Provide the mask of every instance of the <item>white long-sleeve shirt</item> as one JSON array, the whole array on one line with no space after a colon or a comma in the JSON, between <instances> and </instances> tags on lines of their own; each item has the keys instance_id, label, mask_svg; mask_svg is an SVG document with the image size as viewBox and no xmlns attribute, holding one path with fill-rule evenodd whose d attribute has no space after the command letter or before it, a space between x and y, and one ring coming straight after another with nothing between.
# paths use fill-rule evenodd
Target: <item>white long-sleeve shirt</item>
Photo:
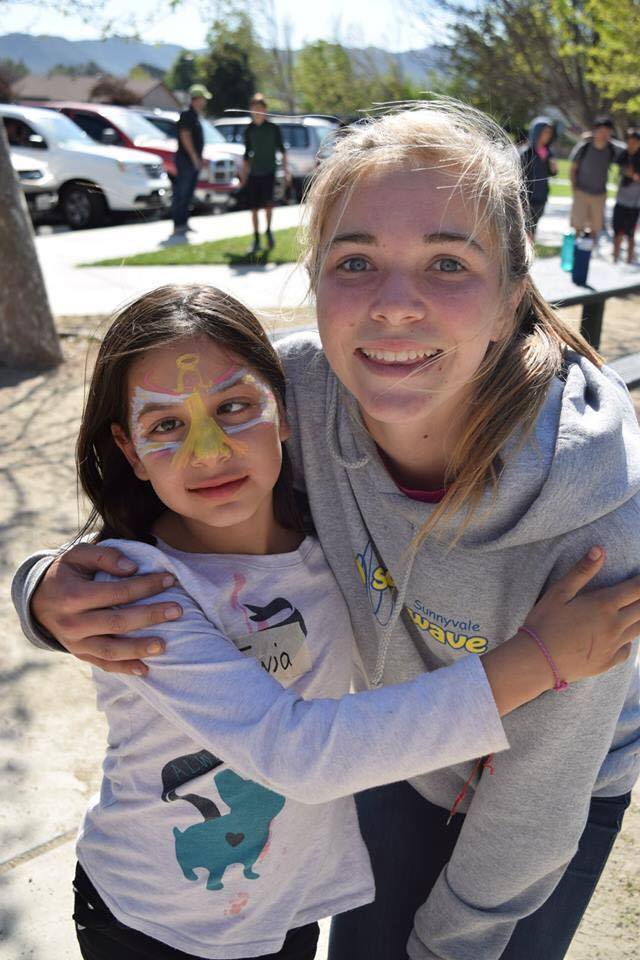
<instances>
[{"instance_id":1,"label":"white long-sleeve shirt","mask_svg":"<svg viewBox=\"0 0 640 960\"><path fill-rule=\"evenodd\" d=\"M157 628L167 643L166 654L150 661L147 679L94 671L99 703L109 721L109 743L100 795L88 810L78 841L78 858L107 906L122 923L190 954L223 960L278 952L289 929L371 901L374 891L368 856L360 836L351 792L506 747L506 740L478 657L470 657L451 668L377 691L348 696L354 650L347 608L317 542L309 538L293 553L269 556L191 554L129 541L109 541L138 563L140 573L168 569L179 582L164 598L181 603L185 616ZM452 731L447 710L455 691L464 719Z\"/></svg>"}]
</instances>

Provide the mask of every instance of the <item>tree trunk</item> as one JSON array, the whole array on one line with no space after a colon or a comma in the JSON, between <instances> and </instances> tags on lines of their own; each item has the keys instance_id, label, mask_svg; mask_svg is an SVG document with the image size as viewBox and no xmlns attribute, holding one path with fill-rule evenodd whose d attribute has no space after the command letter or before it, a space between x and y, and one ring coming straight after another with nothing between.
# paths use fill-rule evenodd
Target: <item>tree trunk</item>
<instances>
[{"instance_id":1,"label":"tree trunk","mask_svg":"<svg viewBox=\"0 0 640 960\"><path fill-rule=\"evenodd\" d=\"M13 367L45 369L59 364L63 359L35 247L32 228L25 200L12 167L4 126L0 120L0 365Z\"/></svg>"}]
</instances>

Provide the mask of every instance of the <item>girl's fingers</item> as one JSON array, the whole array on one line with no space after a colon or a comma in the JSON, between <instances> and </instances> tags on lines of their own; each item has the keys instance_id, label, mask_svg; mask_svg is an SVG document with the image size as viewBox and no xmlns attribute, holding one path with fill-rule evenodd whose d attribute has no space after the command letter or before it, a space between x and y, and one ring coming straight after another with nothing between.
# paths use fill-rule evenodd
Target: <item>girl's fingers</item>
<instances>
[{"instance_id":1,"label":"girl's fingers","mask_svg":"<svg viewBox=\"0 0 640 960\"><path fill-rule=\"evenodd\" d=\"M68 641L81 642L88 638L101 636L126 634L132 631L149 629L158 624L179 619L182 614L182 609L176 602L161 602L153 604L140 604L114 609L111 605L98 609L89 609L60 615L57 620L57 629L56 637L64 646L68 646Z\"/></svg>"},{"instance_id":2,"label":"girl's fingers","mask_svg":"<svg viewBox=\"0 0 640 960\"><path fill-rule=\"evenodd\" d=\"M631 655L632 647L631 643L627 643L618 649L612 660L612 666L617 666L627 661L630 655Z\"/></svg>"},{"instance_id":3,"label":"girl's fingers","mask_svg":"<svg viewBox=\"0 0 640 960\"><path fill-rule=\"evenodd\" d=\"M64 562L75 565L92 573L99 571L106 572L116 576L128 576L136 571L138 565L115 548L81 543L76 545L64 553Z\"/></svg>"},{"instance_id":4,"label":"girl's fingers","mask_svg":"<svg viewBox=\"0 0 640 960\"><path fill-rule=\"evenodd\" d=\"M603 549L598 546L594 546L562 577L557 580L547 593L552 593L562 601L567 602L573 599L593 578L601 569L604 562L605 554Z\"/></svg>"},{"instance_id":5,"label":"girl's fingers","mask_svg":"<svg viewBox=\"0 0 640 960\"><path fill-rule=\"evenodd\" d=\"M617 615L622 626L625 630L632 628L636 628L636 635L640 635L640 600L636 600L635 602L621 608Z\"/></svg>"},{"instance_id":6,"label":"girl's fingers","mask_svg":"<svg viewBox=\"0 0 640 960\"><path fill-rule=\"evenodd\" d=\"M148 668L143 662L138 660L120 661L116 662L102 659L88 655L83 655L78 658L106 672L111 672L121 674L129 674L139 676L145 676L148 672Z\"/></svg>"},{"instance_id":7,"label":"girl's fingers","mask_svg":"<svg viewBox=\"0 0 640 960\"><path fill-rule=\"evenodd\" d=\"M126 664L128 661L157 656L163 653L165 648L164 642L159 637L149 637L133 640L112 636L89 636L78 641L69 643L68 650L76 656L82 659L89 659L91 663L96 661L114 663L114 669L119 670L118 665Z\"/></svg>"},{"instance_id":8,"label":"girl's fingers","mask_svg":"<svg viewBox=\"0 0 640 960\"><path fill-rule=\"evenodd\" d=\"M613 606L622 611L622 609L630 606L634 606L640 599L640 574L611 587L603 588L607 593Z\"/></svg>"}]
</instances>

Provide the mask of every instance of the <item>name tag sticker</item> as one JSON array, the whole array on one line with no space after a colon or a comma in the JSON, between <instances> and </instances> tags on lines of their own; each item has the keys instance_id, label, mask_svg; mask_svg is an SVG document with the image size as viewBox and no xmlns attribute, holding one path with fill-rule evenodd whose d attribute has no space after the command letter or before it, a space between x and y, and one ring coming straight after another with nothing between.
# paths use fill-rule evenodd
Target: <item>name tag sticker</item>
<instances>
[{"instance_id":1,"label":"name tag sticker","mask_svg":"<svg viewBox=\"0 0 640 960\"><path fill-rule=\"evenodd\" d=\"M286 688L312 668L312 660L308 641L299 623L290 623L249 634L233 640L236 647L246 655L259 660L265 670L279 681Z\"/></svg>"}]
</instances>

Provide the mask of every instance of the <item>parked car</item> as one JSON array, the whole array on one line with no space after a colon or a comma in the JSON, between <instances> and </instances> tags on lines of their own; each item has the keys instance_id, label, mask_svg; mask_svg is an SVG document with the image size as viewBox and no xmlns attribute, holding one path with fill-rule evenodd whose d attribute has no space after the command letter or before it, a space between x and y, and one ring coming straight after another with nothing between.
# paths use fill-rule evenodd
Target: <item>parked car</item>
<instances>
[{"instance_id":1,"label":"parked car","mask_svg":"<svg viewBox=\"0 0 640 960\"><path fill-rule=\"evenodd\" d=\"M296 199L301 199L307 181L317 164L319 151L326 138L336 132L339 126L338 121L328 117L304 116L298 117L269 115L269 119L280 126L284 145L287 152L288 164ZM246 128L251 121L251 116L234 116L228 115L213 121L216 128L230 144L241 145L244 152L244 140Z\"/></svg>"},{"instance_id":2,"label":"parked car","mask_svg":"<svg viewBox=\"0 0 640 960\"><path fill-rule=\"evenodd\" d=\"M167 175L173 180L176 174L175 158L178 145L175 131L171 136L149 121L142 111L125 107L90 103L53 102L49 105L68 116L93 139L98 142L118 145L159 155L162 159ZM205 144L204 155L206 162L201 171L194 198L195 205L207 208L227 205L232 194L239 186L235 164L228 151Z\"/></svg>"},{"instance_id":3,"label":"parked car","mask_svg":"<svg viewBox=\"0 0 640 960\"><path fill-rule=\"evenodd\" d=\"M212 149L225 152L232 156L236 165L236 174L239 179L242 173L243 161L245 151L244 144L228 142L222 134L208 118L201 117L205 141L205 151ZM134 107L130 108L137 111L167 135L177 139L177 126L180 112L140 107ZM284 201L286 190L285 176L282 162L277 160L274 189L274 203L280 203ZM235 207L244 207L243 196L243 190L238 188L234 196Z\"/></svg>"},{"instance_id":4,"label":"parked car","mask_svg":"<svg viewBox=\"0 0 640 960\"><path fill-rule=\"evenodd\" d=\"M159 156L149 155L142 158L140 152L114 146L98 146L69 118L49 109L0 103L0 116L4 123L12 153L30 160L44 160L47 164L59 195L59 208L67 224L75 229L99 225L105 222L109 211L133 211L165 208L170 203L170 183Z\"/></svg>"},{"instance_id":5,"label":"parked car","mask_svg":"<svg viewBox=\"0 0 640 960\"><path fill-rule=\"evenodd\" d=\"M55 188L53 175L45 163L35 161L11 151L10 156L11 162L26 199L27 205L32 218L36 219L39 214L49 212L56 207L58 200L58 194Z\"/></svg>"}]
</instances>

